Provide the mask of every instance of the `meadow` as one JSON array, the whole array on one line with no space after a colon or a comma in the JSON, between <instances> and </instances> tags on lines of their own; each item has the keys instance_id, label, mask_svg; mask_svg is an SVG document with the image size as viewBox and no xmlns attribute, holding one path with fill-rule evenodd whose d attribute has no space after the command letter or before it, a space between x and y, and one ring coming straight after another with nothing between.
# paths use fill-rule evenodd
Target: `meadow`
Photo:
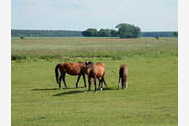
<instances>
[{"instance_id":1,"label":"meadow","mask_svg":"<svg viewBox=\"0 0 189 126\"><path fill-rule=\"evenodd\" d=\"M22 39L16 38L12 38L12 68L11 105L12 113L11 117L13 126L95 126L97 125L102 126L106 125L113 126L176 126L178 125L178 73L177 66L178 68L178 44L176 38L161 38L157 40L153 38L123 39L113 38L73 38L26 38ZM87 88L83 88L83 82L82 77L79 83L80 88L75 89L76 76L66 76L66 80L69 88L59 90L55 80L54 70L56 63L71 62L76 62L79 61L85 61L102 62L106 64L106 73L105 78L109 88L101 92L101 91L94 92L94 88L92 85L92 91L88 92ZM122 90L117 90L118 78L118 73L119 65L127 63L129 67L129 81L128 89Z\"/></svg>"}]
</instances>

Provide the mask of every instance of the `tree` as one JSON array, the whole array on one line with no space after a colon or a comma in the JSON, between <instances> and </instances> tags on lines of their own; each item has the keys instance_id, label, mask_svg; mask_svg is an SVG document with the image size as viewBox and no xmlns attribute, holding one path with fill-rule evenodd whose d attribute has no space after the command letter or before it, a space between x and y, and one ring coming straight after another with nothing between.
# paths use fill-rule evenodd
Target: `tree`
<instances>
[{"instance_id":1,"label":"tree","mask_svg":"<svg viewBox=\"0 0 189 126\"><path fill-rule=\"evenodd\" d=\"M118 28L119 37L122 38L136 38L140 36L141 32L140 28L136 26L130 24L124 23L120 23L122 24L119 24L115 27Z\"/></svg>"},{"instance_id":2,"label":"tree","mask_svg":"<svg viewBox=\"0 0 189 126\"><path fill-rule=\"evenodd\" d=\"M111 29L111 37L115 37L119 36L118 31L117 31L113 29Z\"/></svg>"},{"instance_id":3,"label":"tree","mask_svg":"<svg viewBox=\"0 0 189 126\"><path fill-rule=\"evenodd\" d=\"M109 29L100 29L97 34L97 36L104 37L111 37L111 30Z\"/></svg>"},{"instance_id":4,"label":"tree","mask_svg":"<svg viewBox=\"0 0 189 126\"><path fill-rule=\"evenodd\" d=\"M173 32L173 36L176 37L178 37L178 32Z\"/></svg>"},{"instance_id":5,"label":"tree","mask_svg":"<svg viewBox=\"0 0 189 126\"><path fill-rule=\"evenodd\" d=\"M82 35L87 36L97 36L97 30L93 28L90 28L82 32Z\"/></svg>"}]
</instances>

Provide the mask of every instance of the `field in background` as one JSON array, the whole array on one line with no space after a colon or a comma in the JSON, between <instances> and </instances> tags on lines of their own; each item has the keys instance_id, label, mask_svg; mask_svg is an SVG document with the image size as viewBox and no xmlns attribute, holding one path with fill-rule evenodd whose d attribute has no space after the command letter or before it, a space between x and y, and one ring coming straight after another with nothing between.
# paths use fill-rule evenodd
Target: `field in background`
<instances>
[{"instance_id":1,"label":"field in background","mask_svg":"<svg viewBox=\"0 0 189 126\"><path fill-rule=\"evenodd\" d=\"M148 56L152 57L157 56L170 55L177 56L177 39L175 38L162 38L159 40L152 38L127 39L109 38L26 38L22 40L18 38L12 40L12 56L17 58L51 58L74 57L99 57L120 58L136 56Z\"/></svg>"},{"instance_id":2,"label":"field in background","mask_svg":"<svg viewBox=\"0 0 189 126\"><path fill-rule=\"evenodd\" d=\"M113 126L170 126L177 126L178 119L177 121L178 114L177 110L178 106L177 91L178 87L177 82L178 81L177 74L177 53L177 38L161 38L157 40L153 38L128 39L108 38L26 38L22 40L18 38L12 38L12 45L12 75L12 126L63 126L71 126L75 125L80 126L102 126L106 125ZM66 80L70 88L70 89L57 90L58 86L55 81L54 74L54 68L57 63L69 61L86 61L103 62L106 64L106 78L109 88L102 92L98 91L96 94L94 91L89 92L84 88L74 89L75 85L76 77L67 75ZM129 85L127 90L117 90L118 74L119 64L127 63L129 66ZM81 77L79 85L83 87L83 81Z\"/></svg>"}]
</instances>

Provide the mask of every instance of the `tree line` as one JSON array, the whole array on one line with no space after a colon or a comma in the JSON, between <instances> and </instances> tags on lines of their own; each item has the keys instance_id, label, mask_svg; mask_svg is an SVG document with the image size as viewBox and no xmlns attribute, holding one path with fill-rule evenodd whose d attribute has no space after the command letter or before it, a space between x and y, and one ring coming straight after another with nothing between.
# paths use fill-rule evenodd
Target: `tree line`
<instances>
[{"instance_id":1,"label":"tree line","mask_svg":"<svg viewBox=\"0 0 189 126\"><path fill-rule=\"evenodd\" d=\"M89 28L86 30L82 32L83 37L84 36L91 37L89 36L94 37L113 37L128 38L136 38L140 36L141 34L141 29L137 26L125 23L120 23L122 24L118 24L115 28L118 30L112 29L101 29L98 31L97 29L93 28Z\"/></svg>"},{"instance_id":2,"label":"tree line","mask_svg":"<svg viewBox=\"0 0 189 126\"><path fill-rule=\"evenodd\" d=\"M145 37L156 37L154 38L163 37L178 37L178 32L176 31L167 31L149 32L141 32L140 28L136 26L132 25L131 28L129 24L120 24L115 27L117 29L102 29L98 30L94 28L90 28L84 31L58 30L24 30L12 29L11 32L11 36L14 37L19 37L22 39L25 37L80 37L84 36L91 37L89 36L100 37L117 37L126 38Z\"/></svg>"}]
</instances>

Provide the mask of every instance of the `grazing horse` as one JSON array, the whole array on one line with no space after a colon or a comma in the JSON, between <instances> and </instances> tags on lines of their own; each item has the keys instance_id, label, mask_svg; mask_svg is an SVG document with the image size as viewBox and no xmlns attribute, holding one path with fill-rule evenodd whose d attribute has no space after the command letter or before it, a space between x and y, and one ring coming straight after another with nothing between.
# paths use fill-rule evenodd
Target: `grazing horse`
<instances>
[{"instance_id":1,"label":"grazing horse","mask_svg":"<svg viewBox=\"0 0 189 126\"><path fill-rule=\"evenodd\" d=\"M126 64L122 64L121 66L120 64L119 73L119 77L118 88L119 90L120 81L121 83L121 88L123 89L128 87L128 65Z\"/></svg>"},{"instance_id":2,"label":"grazing horse","mask_svg":"<svg viewBox=\"0 0 189 126\"><path fill-rule=\"evenodd\" d=\"M97 90L96 81L97 78L99 81L99 86L101 89L102 91L103 87L103 82L107 88L107 85L104 78L105 72L105 65L102 63L97 63L95 64L88 64L87 67L86 72L88 76L88 85L89 83L88 89L90 92L91 88L91 81L92 77L94 80L95 91Z\"/></svg>"},{"instance_id":3,"label":"grazing horse","mask_svg":"<svg viewBox=\"0 0 189 126\"><path fill-rule=\"evenodd\" d=\"M76 63L70 62L66 62L68 63L58 64L56 65L55 70L55 74L56 80L59 85L59 88L61 88L61 79L63 80L64 84L64 85L67 89L67 85L65 79L66 73L70 75L76 76L77 75L78 77L76 83L76 88L78 88L78 83L80 79L81 76L83 76L84 84L85 88L86 86L85 71L87 65L93 63L91 62L74 62ZM60 77L59 75L60 72Z\"/></svg>"}]
</instances>

